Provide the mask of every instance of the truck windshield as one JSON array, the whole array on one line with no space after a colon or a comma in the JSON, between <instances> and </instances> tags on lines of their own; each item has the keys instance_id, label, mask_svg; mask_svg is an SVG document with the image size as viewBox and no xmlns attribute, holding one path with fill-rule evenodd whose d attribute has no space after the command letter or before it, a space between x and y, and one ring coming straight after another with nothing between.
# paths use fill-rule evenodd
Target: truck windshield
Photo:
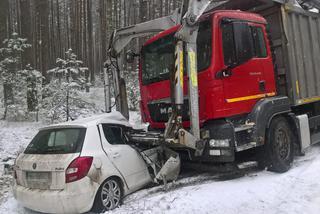
<instances>
[{"instance_id":1,"label":"truck windshield","mask_svg":"<svg viewBox=\"0 0 320 214\"><path fill-rule=\"evenodd\" d=\"M60 129L41 130L33 139L26 149L24 153L27 154L60 154L77 153L81 151L86 131L86 128L62 128Z\"/></svg>"},{"instance_id":2,"label":"truck windshield","mask_svg":"<svg viewBox=\"0 0 320 214\"><path fill-rule=\"evenodd\" d=\"M144 47L142 53L143 61L142 70L143 68L142 77L143 84L148 84L156 82L163 80L169 79L169 73L174 67L174 54L175 50L174 41L174 34L169 34L171 35L166 36Z\"/></svg>"},{"instance_id":3,"label":"truck windshield","mask_svg":"<svg viewBox=\"0 0 320 214\"><path fill-rule=\"evenodd\" d=\"M142 52L142 84L145 85L169 79L170 72L173 71L175 65L174 54L175 50L174 37L174 33L159 39L154 42L143 47ZM202 71L206 69L210 66L211 62L212 44L212 29L210 20L207 20L200 23L199 27L199 31L197 41L198 71Z\"/></svg>"}]
</instances>

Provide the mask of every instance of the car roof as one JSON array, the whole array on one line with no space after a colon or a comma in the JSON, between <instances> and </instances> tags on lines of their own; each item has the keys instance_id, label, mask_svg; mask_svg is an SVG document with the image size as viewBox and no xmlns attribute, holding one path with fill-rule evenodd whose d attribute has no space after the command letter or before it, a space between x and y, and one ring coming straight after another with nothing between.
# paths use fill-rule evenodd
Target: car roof
<instances>
[{"instance_id":1,"label":"car roof","mask_svg":"<svg viewBox=\"0 0 320 214\"><path fill-rule=\"evenodd\" d=\"M131 126L128 121L120 112L114 111L110 113L105 113L85 118L79 119L72 121L51 125L41 128L40 130L52 129L57 128L66 128L75 127L82 128L86 128L100 124L112 124L124 126L128 127L132 127Z\"/></svg>"}]
</instances>

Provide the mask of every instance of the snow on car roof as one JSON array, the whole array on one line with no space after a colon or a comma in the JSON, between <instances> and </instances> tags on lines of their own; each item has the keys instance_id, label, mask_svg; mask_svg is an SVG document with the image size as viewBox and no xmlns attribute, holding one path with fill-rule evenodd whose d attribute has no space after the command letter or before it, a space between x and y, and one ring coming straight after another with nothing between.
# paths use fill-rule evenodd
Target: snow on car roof
<instances>
[{"instance_id":1,"label":"snow on car roof","mask_svg":"<svg viewBox=\"0 0 320 214\"><path fill-rule=\"evenodd\" d=\"M131 127L131 126L128 121L120 112L114 111L110 113L106 113L89 117L61 123L47 126L40 129L40 130L56 128L71 127L87 127L94 126L98 124L114 124L121 125L129 127Z\"/></svg>"}]
</instances>

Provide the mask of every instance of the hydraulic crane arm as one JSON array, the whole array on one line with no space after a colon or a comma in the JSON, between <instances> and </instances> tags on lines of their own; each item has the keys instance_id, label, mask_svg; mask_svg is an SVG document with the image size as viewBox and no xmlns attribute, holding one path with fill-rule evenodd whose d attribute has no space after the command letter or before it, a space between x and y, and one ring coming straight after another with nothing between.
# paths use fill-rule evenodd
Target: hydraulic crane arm
<instances>
[{"instance_id":1,"label":"hydraulic crane arm","mask_svg":"<svg viewBox=\"0 0 320 214\"><path fill-rule=\"evenodd\" d=\"M313 7L319 10L320 10L320 0L298 0L298 3L302 6L307 8L305 9L311 9Z\"/></svg>"},{"instance_id":2,"label":"hydraulic crane arm","mask_svg":"<svg viewBox=\"0 0 320 214\"><path fill-rule=\"evenodd\" d=\"M166 129L164 134L166 141L178 141L179 144L187 145L187 146L196 150L196 155L201 155L204 148L204 142L200 140L199 109L198 75L197 74L197 38L199 25L198 24L198 20L212 2L226 2L219 0L185 0L183 4L188 5L187 10L182 18L181 27L178 31L175 36L177 40L175 55L176 61L174 75L174 80L173 82L175 90L174 91L175 105L173 109L173 112L166 126ZM187 68L188 82L188 87L189 109L190 115L191 133L190 133L183 129L181 125L182 121L182 116L183 96L184 98L183 91L184 86L183 79L184 74L183 67ZM187 59L183 60L183 59L186 54ZM184 61L188 64L183 66ZM185 50L183 47L185 43Z\"/></svg>"},{"instance_id":3,"label":"hydraulic crane arm","mask_svg":"<svg viewBox=\"0 0 320 214\"><path fill-rule=\"evenodd\" d=\"M109 46L109 52L111 53L112 57L117 57L121 52L130 42L132 40L136 38L147 36L151 34L157 33L163 31L179 24L181 15L180 14L180 10L177 9L172 15L163 17L149 21L141 23L127 27L115 30L112 35Z\"/></svg>"},{"instance_id":4,"label":"hydraulic crane arm","mask_svg":"<svg viewBox=\"0 0 320 214\"><path fill-rule=\"evenodd\" d=\"M119 63L120 65L123 63L121 54L125 47L129 44L131 40L141 37L160 32L172 27L180 23L180 17L181 19L180 11L182 10L177 9L172 15L168 16L145 22L131 26L115 30L112 35L109 44L108 56L111 58L107 60L106 66L105 70L111 70L114 85L114 89L116 106L117 111L120 111L127 119L129 118L128 105L126 91L125 83L123 78L121 78L121 74ZM110 89L106 90L110 92L106 94L106 112L111 111L111 100ZM114 58L115 60L115 69L111 69L111 65ZM106 82L110 82L108 74L106 74L107 79Z\"/></svg>"}]
</instances>

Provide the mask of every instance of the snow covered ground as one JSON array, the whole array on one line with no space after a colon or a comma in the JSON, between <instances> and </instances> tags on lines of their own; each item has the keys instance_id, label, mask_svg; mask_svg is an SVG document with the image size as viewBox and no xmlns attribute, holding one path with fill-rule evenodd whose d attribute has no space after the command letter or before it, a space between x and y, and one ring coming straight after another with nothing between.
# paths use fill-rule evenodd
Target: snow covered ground
<instances>
[{"instance_id":1,"label":"snow covered ground","mask_svg":"<svg viewBox=\"0 0 320 214\"><path fill-rule=\"evenodd\" d=\"M320 146L313 146L304 157L296 158L293 168L289 172L282 174L277 174L265 171L257 172L252 172L241 178L225 181L218 181L214 179L212 175L205 175L180 180L173 185L179 187L167 192L161 191L161 187L157 187L140 191L126 198L123 206L111 213L201 213L234 214L246 214L250 213L261 214L296 214L316 214L320 213Z\"/></svg>"},{"instance_id":2,"label":"snow covered ground","mask_svg":"<svg viewBox=\"0 0 320 214\"><path fill-rule=\"evenodd\" d=\"M133 213L204 213L231 214L235 213L244 214L262 214L267 213L276 214L316 214L320 213L320 146L316 145L309 149L304 157L296 157L293 167L289 172L282 174L277 174L265 171L257 171L248 173L246 176L236 179L224 181L220 181L216 179L215 175L205 174L181 179L171 185L170 190L166 192L162 186L158 186L139 191L125 198L124 203L120 208L108 213L112 214ZM35 123L12 123L0 122L0 162L16 155L18 151L26 145L41 124ZM0 213L34 214L34 212L26 209L19 205L12 196L10 189L11 176L1 176L3 172L0 171ZM139 119L138 114L132 114L133 122Z\"/></svg>"},{"instance_id":3,"label":"snow covered ground","mask_svg":"<svg viewBox=\"0 0 320 214\"><path fill-rule=\"evenodd\" d=\"M14 160L18 153L22 151L30 141L35 134L37 130L41 125L40 123L32 123L10 122L0 121L0 204L5 199L7 195L10 195L11 176L7 175L3 175L4 173L4 164L9 163L7 164L12 164ZM3 213L3 212L0 208L0 212Z\"/></svg>"}]
</instances>

